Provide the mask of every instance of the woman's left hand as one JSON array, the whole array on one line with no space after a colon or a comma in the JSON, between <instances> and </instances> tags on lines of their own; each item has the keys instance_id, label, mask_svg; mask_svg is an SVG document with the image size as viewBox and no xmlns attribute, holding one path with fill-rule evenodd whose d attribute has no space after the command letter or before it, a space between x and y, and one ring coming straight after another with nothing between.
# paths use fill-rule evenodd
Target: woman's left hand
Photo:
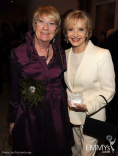
<instances>
[{"instance_id":1,"label":"woman's left hand","mask_svg":"<svg viewBox=\"0 0 118 156\"><path fill-rule=\"evenodd\" d=\"M68 103L69 107L73 108L73 110L85 112L88 111L86 105L85 104L81 104L75 103L73 104L77 107L72 107L70 103L70 101L68 101Z\"/></svg>"}]
</instances>

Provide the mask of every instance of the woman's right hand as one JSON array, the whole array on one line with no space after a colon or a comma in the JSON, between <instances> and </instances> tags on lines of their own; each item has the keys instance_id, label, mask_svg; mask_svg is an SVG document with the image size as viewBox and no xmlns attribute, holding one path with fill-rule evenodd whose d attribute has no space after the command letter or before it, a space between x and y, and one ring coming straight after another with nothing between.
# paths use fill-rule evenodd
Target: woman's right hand
<instances>
[{"instance_id":1,"label":"woman's right hand","mask_svg":"<svg viewBox=\"0 0 118 156\"><path fill-rule=\"evenodd\" d=\"M11 136L12 134L12 132L14 127L14 123L10 123L9 126L9 132Z\"/></svg>"},{"instance_id":2,"label":"woman's right hand","mask_svg":"<svg viewBox=\"0 0 118 156\"><path fill-rule=\"evenodd\" d=\"M70 101L68 101L68 106L71 107L72 107L70 103Z\"/></svg>"}]
</instances>

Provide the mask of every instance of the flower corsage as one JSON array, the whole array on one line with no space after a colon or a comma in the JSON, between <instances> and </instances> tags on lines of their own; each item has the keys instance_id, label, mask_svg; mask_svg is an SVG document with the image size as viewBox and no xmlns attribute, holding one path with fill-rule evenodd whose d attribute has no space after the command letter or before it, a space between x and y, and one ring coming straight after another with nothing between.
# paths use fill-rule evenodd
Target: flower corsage
<instances>
[{"instance_id":1,"label":"flower corsage","mask_svg":"<svg viewBox=\"0 0 118 156\"><path fill-rule=\"evenodd\" d=\"M47 92L44 90L44 83L40 80L38 80L30 78L25 78L27 79L22 79L20 82L20 87L22 96L23 94L23 99L24 101L30 108L38 106L37 105L37 103L42 101L45 93Z\"/></svg>"}]
</instances>

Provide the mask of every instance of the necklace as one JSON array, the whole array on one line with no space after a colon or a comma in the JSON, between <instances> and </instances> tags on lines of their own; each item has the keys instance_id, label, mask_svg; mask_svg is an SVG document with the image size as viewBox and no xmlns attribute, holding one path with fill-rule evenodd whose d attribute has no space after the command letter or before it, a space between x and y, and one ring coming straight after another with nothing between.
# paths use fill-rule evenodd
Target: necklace
<instances>
[{"instance_id":1,"label":"necklace","mask_svg":"<svg viewBox=\"0 0 118 156\"><path fill-rule=\"evenodd\" d=\"M49 54L49 47L48 50L47 54L45 58L46 58L46 61L48 59L50 55Z\"/></svg>"},{"instance_id":2,"label":"necklace","mask_svg":"<svg viewBox=\"0 0 118 156\"><path fill-rule=\"evenodd\" d=\"M48 59L50 55L49 55L49 47L48 47L47 55L45 56L47 62ZM33 42L35 47L35 43L33 39ZM40 56L39 53L38 54ZM50 46L50 45L49 45Z\"/></svg>"}]
</instances>

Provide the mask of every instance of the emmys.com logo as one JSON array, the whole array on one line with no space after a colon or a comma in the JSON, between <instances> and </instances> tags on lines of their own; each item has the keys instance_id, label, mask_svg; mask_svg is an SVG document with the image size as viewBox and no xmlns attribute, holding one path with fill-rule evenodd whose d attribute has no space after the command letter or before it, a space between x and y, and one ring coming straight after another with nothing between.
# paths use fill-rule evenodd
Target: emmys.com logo
<instances>
[{"instance_id":1,"label":"emmys.com logo","mask_svg":"<svg viewBox=\"0 0 118 156\"><path fill-rule=\"evenodd\" d=\"M112 142L112 136L108 135L106 138L109 142L109 146L107 145L99 145L101 146L97 145L93 145L95 146L90 145L86 145L86 150L96 150L97 151L98 150L103 152L101 153L110 153L111 150L112 152L113 153L115 149L112 147L114 144L116 140L115 138Z\"/></svg>"}]
</instances>

